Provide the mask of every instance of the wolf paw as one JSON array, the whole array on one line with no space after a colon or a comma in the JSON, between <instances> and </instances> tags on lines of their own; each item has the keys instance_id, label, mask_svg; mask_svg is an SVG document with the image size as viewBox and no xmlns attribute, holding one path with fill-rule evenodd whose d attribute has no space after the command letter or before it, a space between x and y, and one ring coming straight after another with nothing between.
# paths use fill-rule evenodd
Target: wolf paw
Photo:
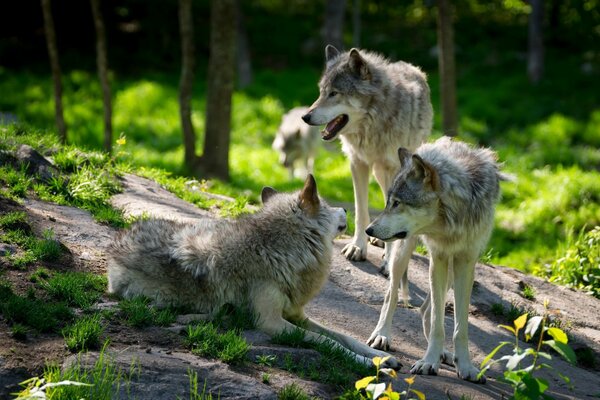
<instances>
[{"instance_id":1,"label":"wolf paw","mask_svg":"<svg viewBox=\"0 0 600 400\"><path fill-rule=\"evenodd\" d=\"M440 365L440 361L432 362L425 359L421 359L416 362L411 368L410 372L411 374L430 375L437 375Z\"/></svg>"},{"instance_id":2,"label":"wolf paw","mask_svg":"<svg viewBox=\"0 0 600 400\"><path fill-rule=\"evenodd\" d=\"M373 332L369 339L368 338L367 344L371 347L375 349L385 350L389 350L390 346L390 340L387 336L383 335L378 332Z\"/></svg>"},{"instance_id":3,"label":"wolf paw","mask_svg":"<svg viewBox=\"0 0 600 400\"><path fill-rule=\"evenodd\" d=\"M469 362L461 366L457 366L456 371L459 378L472 382L476 383L480 383L482 384L486 382L486 378L483 374L480 378L478 378L479 370ZM460 364L457 361L456 364Z\"/></svg>"},{"instance_id":4,"label":"wolf paw","mask_svg":"<svg viewBox=\"0 0 600 400\"><path fill-rule=\"evenodd\" d=\"M366 250L358 246L353 243L348 243L343 249L341 253L349 260L354 261L362 261L366 260Z\"/></svg>"},{"instance_id":5,"label":"wolf paw","mask_svg":"<svg viewBox=\"0 0 600 400\"><path fill-rule=\"evenodd\" d=\"M385 243L383 240L373 237L369 237L369 243L377 247L383 248L385 247Z\"/></svg>"}]
</instances>

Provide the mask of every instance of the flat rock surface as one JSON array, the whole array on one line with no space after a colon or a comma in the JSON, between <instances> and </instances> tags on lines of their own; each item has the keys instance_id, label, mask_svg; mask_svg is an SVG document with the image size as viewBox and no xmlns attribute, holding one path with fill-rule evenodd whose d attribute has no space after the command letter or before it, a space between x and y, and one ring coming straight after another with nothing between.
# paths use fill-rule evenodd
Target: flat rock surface
<instances>
[{"instance_id":1,"label":"flat rock surface","mask_svg":"<svg viewBox=\"0 0 600 400\"><path fill-rule=\"evenodd\" d=\"M306 380L277 369L270 369L271 385L261 383L262 366L251 363L242 367L232 367L217 361L203 359L185 351L174 333L167 328L155 328L139 331L108 332L112 339L111 352L118 364L126 366L136 359L140 367L140 378L132 383L132 390L138 398L187 398L188 368L198 372L200 386L206 380L208 389L223 399L275 399L277 391L287 383L296 382L313 396L330 399L337 389ZM506 308L513 304L542 313L544 299L550 299L550 307L561 311L560 317L574 344L589 347L598 354L600 347L600 300L576 291L557 286L508 268L480 264L477 268L470 315L470 350L476 365L501 341L513 338L497 324L511 324L505 317L496 317L491 311L492 305L500 303ZM349 262L339 254L343 245L349 241L348 237L336 240L330 278L322 291L307 307L307 315L328 326L365 342L376 325L388 282L377 270L383 250L370 245L368 260L364 262ZM36 231L52 228L56 236L69 250L77 268L102 273L106 271L106 248L116 230L99 224L85 211L27 199L24 206ZM411 308L398 307L393 321L392 354L404 364L394 385L398 391L404 388L403 378L409 377L408 371L411 365L423 355L426 348L418 308L428 292L428 263L427 258L414 254L409 270ZM150 215L183 220L211 217L210 213L180 200L152 181L127 174L123 180L124 192L113 197L113 204L121 208L129 215ZM500 399L510 396L510 388L497 380L499 369L491 369L486 385L478 385L458 380L453 367L443 366L438 376L418 376L413 387L425 393L428 399L458 399L462 397L474 399ZM571 378L575 389L570 391L557 375L542 372L550 384L549 394L557 398L583 398L600 395L600 371L571 366L554 354L550 364L558 371ZM263 333L250 331L245 333L253 346L250 357L262 354L280 354L302 352L304 356L311 356L311 350L290 349L272 344ZM0 384L12 387L24 376L23 368L31 367L26 360L8 362L10 352L1 351L0 356ZM535 288L536 298L530 302L519 295L523 282ZM451 349L452 314L447 312L446 322L447 344ZM67 356L58 343L54 348L54 358ZM3 346L18 348L19 344L3 342ZM92 360L98 355L92 352L88 356ZM4 389L0 397L9 392ZM3 330L0 335L9 333Z\"/></svg>"}]
</instances>

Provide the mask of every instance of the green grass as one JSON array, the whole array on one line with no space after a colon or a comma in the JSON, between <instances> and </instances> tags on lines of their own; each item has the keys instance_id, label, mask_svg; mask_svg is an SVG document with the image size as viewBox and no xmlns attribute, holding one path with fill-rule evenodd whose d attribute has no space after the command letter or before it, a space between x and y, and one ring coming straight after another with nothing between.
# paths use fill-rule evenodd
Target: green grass
<instances>
[{"instance_id":1,"label":"green grass","mask_svg":"<svg viewBox=\"0 0 600 400\"><path fill-rule=\"evenodd\" d=\"M40 285L53 299L64 302L71 306L85 309L96 303L105 291L107 284L107 280L105 276L99 276L91 273L75 272L67 272L63 273L56 273L52 275L46 280L41 282Z\"/></svg>"},{"instance_id":2,"label":"green grass","mask_svg":"<svg viewBox=\"0 0 600 400\"><path fill-rule=\"evenodd\" d=\"M164 326L168 326L176 321L177 311L171 308L158 309L151 305L150 299L140 296L139 296L132 299L121 300L119 303L120 317L129 325L138 328L146 327L151 325Z\"/></svg>"},{"instance_id":3,"label":"green grass","mask_svg":"<svg viewBox=\"0 0 600 400\"><path fill-rule=\"evenodd\" d=\"M310 400L310 398L306 392L300 387L296 383L288 384L281 389L278 394L278 400Z\"/></svg>"},{"instance_id":4,"label":"green grass","mask_svg":"<svg viewBox=\"0 0 600 400\"><path fill-rule=\"evenodd\" d=\"M188 326L187 333L185 340L186 346L190 348L194 354L212 358L217 358L227 363L234 364L242 363L245 359L250 346L242 336L240 331L235 329L225 331L224 333L219 333L218 329L212 322L207 322Z\"/></svg>"},{"instance_id":5,"label":"green grass","mask_svg":"<svg viewBox=\"0 0 600 400\"><path fill-rule=\"evenodd\" d=\"M98 348L100 344L100 336L103 332L104 328L102 325L100 313L87 316L84 316L72 324L64 328L62 332L67 348L73 352L85 351Z\"/></svg>"},{"instance_id":6,"label":"green grass","mask_svg":"<svg viewBox=\"0 0 600 400\"><path fill-rule=\"evenodd\" d=\"M207 381L205 380L201 391L199 391L198 379L198 375L196 371L190 369L188 370L189 384L189 389L190 393L189 400L212 400L213 398L211 391L207 393ZM179 397L177 397L178 400L183 400ZM216 397L219 398L219 396Z\"/></svg>"}]
</instances>

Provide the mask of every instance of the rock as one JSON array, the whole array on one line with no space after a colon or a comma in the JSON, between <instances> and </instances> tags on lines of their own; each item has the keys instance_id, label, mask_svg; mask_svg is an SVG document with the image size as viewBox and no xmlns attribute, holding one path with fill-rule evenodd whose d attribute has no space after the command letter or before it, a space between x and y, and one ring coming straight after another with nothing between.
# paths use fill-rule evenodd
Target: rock
<instances>
[{"instance_id":1,"label":"rock","mask_svg":"<svg viewBox=\"0 0 600 400\"><path fill-rule=\"evenodd\" d=\"M31 175L36 175L45 182L49 181L54 177L59 175L59 172L49 161L30 146L26 145L20 145L15 154L18 161L21 165L26 167L27 173Z\"/></svg>"}]
</instances>

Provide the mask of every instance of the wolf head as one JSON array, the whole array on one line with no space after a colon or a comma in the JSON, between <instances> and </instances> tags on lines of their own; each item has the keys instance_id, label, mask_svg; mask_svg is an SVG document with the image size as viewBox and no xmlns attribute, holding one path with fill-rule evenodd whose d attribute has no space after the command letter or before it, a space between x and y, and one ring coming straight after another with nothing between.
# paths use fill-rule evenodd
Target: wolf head
<instances>
[{"instance_id":1,"label":"wolf head","mask_svg":"<svg viewBox=\"0 0 600 400\"><path fill-rule=\"evenodd\" d=\"M325 48L326 64L325 70L319 83L320 96L312 105L309 110L302 118L307 123L311 125L326 125L322 133L322 138L327 141L333 140L339 134L344 132L344 128L360 121L364 116L365 103L372 85L373 71L367 60L359 50L353 48L349 52L341 53L333 46L329 45Z\"/></svg>"},{"instance_id":2,"label":"wolf head","mask_svg":"<svg viewBox=\"0 0 600 400\"><path fill-rule=\"evenodd\" d=\"M438 173L433 166L416 154L411 154L406 148L400 148L398 152L401 168L389 190L385 209L366 229L367 234L385 241L390 241L424 233L436 220L439 213L439 197L440 185Z\"/></svg>"},{"instance_id":3,"label":"wolf head","mask_svg":"<svg viewBox=\"0 0 600 400\"><path fill-rule=\"evenodd\" d=\"M261 197L264 207L267 212L271 209L286 209L288 213L290 209L297 217L301 219L304 225L308 224L310 225L314 224L325 229L325 233L332 238L344 232L346 228L346 212L343 208L331 207L323 200L319 197L315 180L312 174L308 174L303 188L299 193L291 194L280 193L270 187L263 187Z\"/></svg>"},{"instance_id":4,"label":"wolf head","mask_svg":"<svg viewBox=\"0 0 600 400\"><path fill-rule=\"evenodd\" d=\"M284 167L289 168L293 167L294 163L298 160L302 158L305 152L302 135L299 130L294 132L285 132L287 133L278 132L276 137L272 145L273 149L279 153L279 161Z\"/></svg>"}]
</instances>

